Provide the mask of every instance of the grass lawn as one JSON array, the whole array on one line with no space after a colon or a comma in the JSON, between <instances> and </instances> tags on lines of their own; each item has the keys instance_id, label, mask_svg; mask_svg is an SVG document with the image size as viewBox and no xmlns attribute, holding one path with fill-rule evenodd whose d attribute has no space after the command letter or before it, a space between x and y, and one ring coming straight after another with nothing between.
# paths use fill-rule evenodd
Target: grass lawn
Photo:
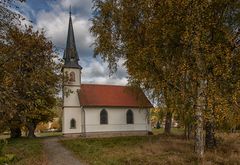
<instances>
[{"instance_id":1,"label":"grass lawn","mask_svg":"<svg viewBox=\"0 0 240 165\"><path fill-rule=\"evenodd\" d=\"M178 135L183 135L184 131L184 128L171 128L171 134ZM152 128L152 131L154 135L163 134L164 132L164 128L156 129L158 128Z\"/></svg>"},{"instance_id":2,"label":"grass lawn","mask_svg":"<svg viewBox=\"0 0 240 165\"><path fill-rule=\"evenodd\" d=\"M62 132L47 132L43 133L36 133L36 136L39 137L49 137L58 136L62 136Z\"/></svg>"},{"instance_id":3,"label":"grass lawn","mask_svg":"<svg viewBox=\"0 0 240 165\"><path fill-rule=\"evenodd\" d=\"M47 165L47 160L43 150L42 138L30 139L24 137L16 139L9 139L10 135L0 135L0 139L7 139L8 142L4 150L4 153L7 154L11 154L15 155L14 161L10 164L13 165ZM39 137L61 136L62 136L62 133L60 132L48 132L46 133L37 133L36 136ZM1 161L0 164L1 165Z\"/></svg>"},{"instance_id":4,"label":"grass lawn","mask_svg":"<svg viewBox=\"0 0 240 165\"><path fill-rule=\"evenodd\" d=\"M79 139L63 140L62 142L66 147L74 152L76 156L85 161L91 165L123 165L127 164L132 165L177 165L192 165L197 164L197 158L193 151L193 141L187 141L183 140L180 136L174 135L169 136L163 135L154 136L132 137L115 137L111 138L91 139ZM232 135L225 134L223 139L221 137L221 142L216 150L210 151L206 151L204 160L204 164L209 164L236 165L240 164L240 134L230 134Z\"/></svg>"},{"instance_id":5,"label":"grass lawn","mask_svg":"<svg viewBox=\"0 0 240 165\"><path fill-rule=\"evenodd\" d=\"M43 149L42 138L30 139L29 139L26 137L19 138L15 139L10 139L10 135L7 134L3 135L4 134L0 135L0 139L7 139L8 142L4 150L5 155L6 154L15 155L14 161L10 164L13 165L46 165L47 163L46 155L44 153ZM36 136L39 137L61 136L62 136L62 133L60 132L48 132L46 133L37 133ZM1 165L1 161L0 164Z\"/></svg>"},{"instance_id":6,"label":"grass lawn","mask_svg":"<svg viewBox=\"0 0 240 165\"><path fill-rule=\"evenodd\" d=\"M41 141L41 139L31 139L23 138L19 138L17 139L8 139L8 143L4 151L6 151L3 153L10 154L14 154L15 156L15 158L11 165L46 165L46 156L44 155L43 148Z\"/></svg>"}]
</instances>

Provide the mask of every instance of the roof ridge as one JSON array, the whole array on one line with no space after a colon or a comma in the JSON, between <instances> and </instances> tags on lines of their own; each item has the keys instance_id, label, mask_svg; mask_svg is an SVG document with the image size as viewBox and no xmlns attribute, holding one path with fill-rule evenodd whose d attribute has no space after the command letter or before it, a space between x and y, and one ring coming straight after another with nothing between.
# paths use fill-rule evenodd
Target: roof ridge
<instances>
[{"instance_id":1,"label":"roof ridge","mask_svg":"<svg viewBox=\"0 0 240 165\"><path fill-rule=\"evenodd\" d=\"M88 85L101 86L114 86L118 87L116 86L121 87L130 87L126 85L122 85L110 84L96 84L84 83L80 84L83 85Z\"/></svg>"}]
</instances>

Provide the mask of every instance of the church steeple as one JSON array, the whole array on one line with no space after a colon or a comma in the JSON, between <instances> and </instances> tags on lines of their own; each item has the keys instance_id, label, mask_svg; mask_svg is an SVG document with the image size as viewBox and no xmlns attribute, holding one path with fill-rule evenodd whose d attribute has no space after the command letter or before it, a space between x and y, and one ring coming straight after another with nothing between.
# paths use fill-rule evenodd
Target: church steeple
<instances>
[{"instance_id":1,"label":"church steeple","mask_svg":"<svg viewBox=\"0 0 240 165\"><path fill-rule=\"evenodd\" d=\"M76 47L75 41L73 28L71 16L71 8L70 6L69 19L68 33L66 47L64 53L63 60L64 58L64 67L67 68L81 68L79 69L83 68L78 64L79 58Z\"/></svg>"}]
</instances>

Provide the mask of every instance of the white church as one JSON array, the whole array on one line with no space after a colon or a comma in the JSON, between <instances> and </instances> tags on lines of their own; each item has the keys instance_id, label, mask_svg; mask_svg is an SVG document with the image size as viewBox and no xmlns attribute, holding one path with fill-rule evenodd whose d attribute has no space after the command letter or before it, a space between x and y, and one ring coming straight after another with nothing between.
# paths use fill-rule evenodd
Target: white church
<instances>
[{"instance_id":1,"label":"white church","mask_svg":"<svg viewBox=\"0 0 240 165\"><path fill-rule=\"evenodd\" d=\"M63 58L64 60L64 65L62 70L67 80L64 80L63 91L63 112L62 129L64 136L92 136L96 137L130 135L146 135L151 129L151 125L149 119L150 108L153 107L142 91L138 89L133 90L126 86L107 85L89 84L81 84L81 73L82 67L78 64L79 58L76 47L74 36L72 21L70 12L68 32L66 47Z\"/></svg>"}]
</instances>

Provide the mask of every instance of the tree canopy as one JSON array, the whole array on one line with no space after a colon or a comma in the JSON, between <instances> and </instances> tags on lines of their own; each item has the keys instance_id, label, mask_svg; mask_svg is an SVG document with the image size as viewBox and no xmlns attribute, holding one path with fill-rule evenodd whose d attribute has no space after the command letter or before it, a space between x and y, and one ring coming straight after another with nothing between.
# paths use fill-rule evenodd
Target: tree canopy
<instances>
[{"instance_id":1,"label":"tree canopy","mask_svg":"<svg viewBox=\"0 0 240 165\"><path fill-rule=\"evenodd\" d=\"M22 21L26 19L22 15L15 12L17 8L16 1L23 2L26 0L8 0L0 2L0 32L1 30L0 37L0 89L1 92L0 97L0 115L1 119L0 124L0 132L5 126L10 127L11 133L15 132L18 137L21 132L21 127L24 126L28 128L29 134L30 137L34 137L34 131L38 123L48 121L52 119L54 114L51 110L56 102L56 98L60 88L60 63L53 44L45 36L44 31L34 30L33 26L22 25ZM14 136L16 135L12 134L10 135Z\"/></svg>"},{"instance_id":2,"label":"tree canopy","mask_svg":"<svg viewBox=\"0 0 240 165\"><path fill-rule=\"evenodd\" d=\"M9 125L14 126L14 121L16 120L17 125L20 123L30 129L30 125L34 129L39 122L50 120L53 116L52 111L48 111L55 105L56 100L55 100L59 87L59 81L60 65L55 62L58 60L56 53L55 55L53 44L45 36L43 32L35 31L30 27L24 30L12 26L1 41L0 68L2 72L0 77L1 81L0 88L1 86L1 93L0 100L3 108L1 108L2 114L8 115L8 118L4 117L4 119L8 121Z\"/></svg>"},{"instance_id":3,"label":"tree canopy","mask_svg":"<svg viewBox=\"0 0 240 165\"><path fill-rule=\"evenodd\" d=\"M239 29L240 19L240 2L237 0L170 0L159 1L153 0L141 0L137 1L125 0L94 0L94 8L91 31L95 38L94 47L95 55L100 55L103 59L109 63L109 68L114 72L117 68L117 61L122 58L125 60L125 65L130 76L129 80L130 84L134 84L153 91L152 96L159 99L160 104L164 104L178 110L179 112L179 107L193 110L196 118L196 151L201 157L203 154L203 122L208 120L212 122L216 115L224 119L222 111L228 116L231 112L237 112L236 107L240 101L236 99L238 95L240 78L239 73L240 64L239 41L240 33Z\"/></svg>"}]
</instances>

